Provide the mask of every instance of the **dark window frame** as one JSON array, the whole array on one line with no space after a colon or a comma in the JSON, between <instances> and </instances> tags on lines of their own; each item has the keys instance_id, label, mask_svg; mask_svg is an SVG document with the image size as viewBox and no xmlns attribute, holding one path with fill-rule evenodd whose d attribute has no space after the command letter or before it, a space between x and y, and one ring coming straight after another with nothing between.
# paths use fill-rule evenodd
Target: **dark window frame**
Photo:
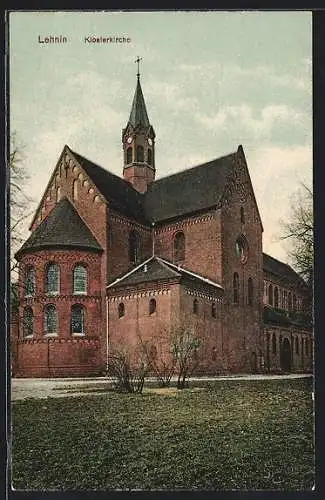
<instances>
[{"instance_id":1,"label":"dark window frame","mask_svg":"<svg viewBox=\"0 0 325 500\"><path fill-rule=\"evenodd\" d=\"M272 306L273 306L274 302L273 289L273 285L271 284L269 284L268 289L268 304Z\"/></svg>"},{"instance_id":2,"label":"dark window frame","mask_svg":"<svg viewBox=\"0 0 325 500\"><path fill-rule=\"evenodd\" d=\"M131 164L132 162L132 155L133 151L131 146L129 146L128 148L127 146L126 153L126 164Z\"/></svg>"},{"instance_id":3,"label":"dark window frame","mask_svg":"<svg viewBox=\"0 0 325 500\"><path fill-rule=\"evenodd\" d=\"M24 308L23 315L23 337L28 337L33 335L34 333L34 315L32 307L28 306Z\"/></svg>"},{"instance_id":4,"label":"dark window frame","mask_svg":"<svg viewBox=\"0 0 325 500\"><path fill-rule=\"evenodd\" d=\"M144 162L144 147L141 145L137 145L136 148L136 161L142 163Z\"/></svg>"},{"instance_id":5,"label":"dark window frame","mask_svg":"<svg viewBox=\"0 0 325 500\"><path fill-rule=\"evenodd\" d=\"M47 304L44 309L44 333L47 334L57 334L58 332L58 315L56 306L53 304ZM50 324L50 320L51 322L53 324Z\"/></svg>"},{"instance_id":6,"label":"dark window frame","mask_svg":"<svg viewBox=\"0 0 325 500\"><path fill-rule=\"evenodd\" d=\"M134 264L139 263L141 259L141 238L139 232L135 230L131 230L129 234L129 261Z\"/></svg>"},{"instance_id":7,"label":"dark window frame","mask_svg":"<svg viewBox=\"0 0 325 500\"><path fill-rule=\"evenodd\" d=\"M186 240L185 235L183 231L179 231L175 233L173 241L174 261L177 262L181 262L185 260L185 250Z\"/></svg>"},{"instance_id":8,"label":"dark window frame","mask_svg":"<svg viewBox=\"0 0 325 500\"><path fill-rule=\"evenodd\" d=\"M85 321L86 309L84 305L80 304L73 304L71 307L71 324L70 326L72 335L85 335ZM77 329L76 325L80 324L81 328Z\"/></svg>"},{"instance_id":9,"label":"dark window frame","mask_svg":"<svg viewBox=\"0 0 325 500\"><path fill-rule=\"evenodd\" d=\"M118 304L118 316L119 318L123 318L125 315L125 304L122 302Z\"/></svg>"},{"instance_id":10,"label":"dark window frame","mask_svg":"<svg viewBox=\"0 0 325 500\"><path fill-rule=\"evenodd\" d=\"M56 295L60 294L60 267L58 263L54 262L50 262L47 266L46 268L45 281L45 293L48 295ZM51 285L50 280L50 279L54 279L54 278L51 277L51 273L53 273L53 275L55 270L55 287L53 283Z\"/></svg>"},{"instance_id":11,"label":"dark window frame","mask_svg":"<svg viewBox=\"0 0 325 500\"><path fill-rule=\"evenodd\" d=\"M277 350L277 345L276 336L274 333L272 336L272 353L275 354L276 354Z\"/></svg>"},{"instance_id":12,"label":"dark window frame","mask_svg":"<svg viewBox=\"0 0 325 500\"><path fill-rule=\"evenodd\" d=\"M157 309L157 302L155 298L151 298L149 301L149 315L151 315L155 313L156 313Z\"/></svg>"},{"instance_id":13,"label":"dark window frame","mask_svg":"<svg viewBox=\"0 0 325 500\"><path fill-rule=\"evenodd\" d=\"M30 265L26 268L25 274L24 285L24 296L27 297L34 297L36 293L36 271L34 266Z\"/></svg>"},{"instance_id":14,"label":"dark window frame","mask_svg":"<svg viewBox=\"0 0 325 500\"><path fill-rule=\"evenodd\" d=\"M253 306L254 298L254 286L252 277L250 277L248 278L247 287L247 293L248 293L247 297L247 301L249 306Z\"/></svg>"},{"instance_id":15,"label":"dark window frame","mask_svg":"<svg viewBox=\"0 0 325 500\"><path fill-rule=\"evenodd\" d=\"M79 263L74 266L73 271L73 294L76 295L86 295L88 291L88 269L86 265L81 263ZM81 279L84 285L82 290L78 289L77 285L78 281L81 282ZM83 277L79 276L76 275L77 271L81 271L79 270L84 270L84 275Z\"/></svg>"},{"instance_id":16,"label":"dark window frame","mask_svg":"<svg viewBox=\"0 0 325 500\"><path fill-rule=\"evenodd\" d=\"M237 272L236 271L233 275L233 303L235 304L239 304L240 296L240 289L239 280L239 276Z\"/></svg>"}]
</instances>

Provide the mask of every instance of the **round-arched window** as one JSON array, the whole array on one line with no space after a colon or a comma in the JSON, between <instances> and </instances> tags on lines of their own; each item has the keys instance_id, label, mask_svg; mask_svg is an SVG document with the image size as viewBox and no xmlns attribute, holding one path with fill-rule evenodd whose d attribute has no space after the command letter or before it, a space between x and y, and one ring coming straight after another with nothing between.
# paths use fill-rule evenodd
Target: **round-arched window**
<instances>
[{"instance_id":1,"label":"round-arched window","mask_svg":"<svg viewBox=\"0 0 325 500\"><path fill-rule=\"evenodd\" d=\"M185 237L184 232L180 231L175 234L174 241L174 261L176 262L183 261L185 258Z\"/></svg>"},{"instance_id":2,"label":"round-arched window","mask_svg":"<svg viewBox=\"0 0 325 500\"><path fill-rule=\"evenodd\" d=\"M247 262L248 256L248 244L246 238L242 235L237 238L235 245L235 251L237 256L243 265Z\"/></svg>"},{"instance_id":3,"label":"round-arched window","mask_svg":"<svg viewBox=\"0 0 325 500\"><path fill-rule=\"evenodd\" d=\"M118 317L120 318L124 317L125 313L125 308L124 303L120 303L118 306Z\"/></svg>"},{"instance_id":4,"label":"round-arched window","mask_svg":"<svg viewBox=\"0 0 325 500\"><path fill-rule=\"evenodd\" d=\"M86 294L87 292L87 270L85 266L79 264L79 265L75 266L75 267L73 271L73 288L74 294Z\"/></svg>"},{"instance_id":5,"label":"round-arched window","mask_svg":"<svg viewBox=\"0 0 325 500\"><path fill-rule=\"evenodd\" d=\"M84 306L78 304L74 304L71 309L71 333L74 334L80 334L80 335L85 333L84 328L85 310Z\"/></svg>"},{"instance_id":6,"label":"round-arched window","mask_svg":"<svg viewBox=\"0 0 325 500\"><path fill-rule=\"evenodd\" d=\"M151 300L150 298L149 305L149 313L150 315L156 312L156 301L153 297Z\"/></svg>"}]
</instances>

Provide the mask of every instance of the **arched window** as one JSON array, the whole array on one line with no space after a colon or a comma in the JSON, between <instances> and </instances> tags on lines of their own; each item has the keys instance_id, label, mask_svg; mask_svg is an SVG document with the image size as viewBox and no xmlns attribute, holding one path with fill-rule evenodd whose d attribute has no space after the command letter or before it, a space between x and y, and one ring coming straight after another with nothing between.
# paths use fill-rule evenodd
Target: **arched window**
<instances>
[{"instance_id":1,"label":"arched window","mask_svg":"<svg viewBox=\"0 0 325 500\"><path fill-rule=\"evenodd\" d=\"M185 260L185 237L184 233L180 231L175 234L174 241L174 260L175 262L179 262Z\"/></svg>"},{"instance_id":2,"label":"arched window","mask_svg":"<svg viewBox=\"0 0 325 500\"><path fill-rule=\"evenodd\" d=\"M87 270L85 266L81 265L76 265L73 271L73 290L74 294L86 294L87 292Z\"/></svg>"},{"instance_id":3,"label":"arched window","mask_svg":"<svg viewBox=\"0 0 325 500\"><path fill-rule=\"evenodd\" d=\"M28 336L33 335L33 311L31 307L27 307L24 309L23 318L23 335L24 337Z\"/></svg>"},{"instance_id":4,"label":"arched window","mask_svg":"<svg viewBox=\"0 0 325 500\"><path fill-rule=\"evenodd\" d=\"M129 258L130 262L135 263L136 263L140 262L141 258L141 243L140 236L138 232L134 230L133 229L130 233L129 238Z\"/></svg>"},{"instance_id":5,"label":"arched window","mask_svg":"<svg viewBox=\"0 0 325 500\"><path fill-rule=\"evenodd\" d=\"M144 162L144 147L142 145L138 145L136 148L136 161L139 162Z\"/></svg>"},{"instance_id":6,"label":"arched window","mask_svg":"<svg viewBox=\"0 0 325 500\"><path fill-rule=\"evenodd\" d=\"M151 165L152 163L152 150L150 149L148 149L147 154L148 164Z\"/></svg>"},{"instance_id":7,"label":"arched window","mask_svg":"<svg viewBox=\"0 0 325 500\"><path fill-rule=\"evenodd\" d=\"M308 355L308 346L309 348L308 343L308 339L305 339L305 353L307 357Z\"/></svg>"},{"instance_id":8,"label":"arched window","mask_svg":"<svg viewBox=\"0 0 325 500\"><path fill-rule=\"evenodd\" d=\"M275 287L274 290L274 307L277 308L279 307L279 296L278 287Z\"/></svg>"},{"instance_id":9,"label":"arched window","mask_svg":"<svg viewBox=\"0 0 325 500\"><path fill-rule=\"evenodd\" d=\"M128 164L132 163L132 147L128 147L126 153L126 163Z\"/></svg>"},{"instance_id":10,"label":"arched window","mask_svg":"<svg viewBox=\"0 0 325 500\"><path fill-rule=\"evenodd\" d=\"M269 294L269 305L273 306L273 287L271 283L269 286L268 296Z\"/></svg>"},{"instance_id":11,"label":"arched window","mask_svg":"<svg viewBox=\"0 0 325 500\"><path fill-rule=\"evenodd\" d=\"M253 305L253 281L251 277L249 277L248 280L248 305L251 306Z\"/></svg>"},{"instance_id":12,"label":"arched window","mask_svg":"<svg viewBox=\"0 0 325 500\"><path fill-rule=\"evenodd\" d=\"M213 318L216 318L216 304L214 301L211 306L211 314Z\"/></svg>"},{"instance_id":13,"label":"arched window","mask_svg":"<svg viewBox=\"0 0 325 500\"><path fill-rule=\"evenodd\" d=\"M44 332L47 334L53 334L57 333L57 314L56 307L52 304L50 304L45 307L44 316Z\"/></svg>"},{"instance_id":14,"label":"arched window","mask_svg":"<svg viewBox=\"0 0 325 500\"><path fill-rule=\"evenodd\" d=\"M61 199L61 188L59 187L57 187L56 192L56 202L59 202Z\"/></svg>"},{"instance_id":15,"label":"arched window","mask_svg":"<svg viewBox=\"0 0 325 500\"><path fill-rule=\"evenodd\" d=\"M53 263L48 265L46 273L46 293L49 294L57 294L59 293L60 285L60 270L58 264Z\"/></svg>"},{"instance_id":16,"label":"arched window","mask_svg":"<svg viewBox=\"0 0 325 500\"><path fill-rule=\"evenodd\" d=\"M288 309L291 313L292 309L292 295L290 291L288 294Z\"/></svg>"},{"instance_id":17,"label":"arched window","mask_svg":"<svg viewBox=\"0 0 325 500\"><path fill-rule=\"evenodd\" d=\"M212 361L215 361L217 356L217 351L216 347L213 347L212 350L211 357Z\"/></svg>"},{"instance_id":18,"label":"arched window","mask_svg":"<svg viewBox=\"0 0 325 500\"><path fill-rule=\"evenodd\" d=\"M118 306L118 317L120 318L124 317L125 313L125 308L124 303L120 303Z\"/></svg>"},{"instance_id":19,"label":"arched window","mask_svg":"<svg viewBox=\"0 0 325 500\"><path fill-rule=\"evenodd\" d=\"M237 239L235 243L235 250L237 258L239 259L242 264L246 263L248 259L248 251L249 249L247 240L243 234L237 238Z\"/></svg>"},{"instance_id":20,"label":"arched window","mask_svg":"<svg viewBox=\"0 0 325 500\"><path fill-rule=\"evenodd\" d=\"M283 293L283 309L285 309L286 311L287 307L287 293L285 290Z\"/></svg>"},{"instance_id":21,"label":"arched window","mask_svg":"<svg viewBox=\"0 0 325 500\"><path fill-rule=\"evenodd\" d=\"M234 303L239 303L239 277L237 272L235 272L233 276L233 299Z\"/></svg>"},{"instance_id":22,"label":"arched window","mask_svg":"<svg viewBox=\"0 0 325 500\"><path fill-rule=\"evenodd\" d=\"M299 341L297 336L295 339L295 346L296 354L299 354Z\"/></svg>"},{"instance_id":23,"label":"arched window","mask_svg":"<svg viewBox=\"0 0 325 500\"><path fill-rule=\"evenodd\" d=\"M149 305L149 313L150 315L156 312L156 301L153 297L151 300L150 298Z\"/></svg>"},{"instance_id":24,"label":"arched window","mask_svg":"<svg viewBox=\"0 0 325 500\"><path fill-rule=\"evenodd\" d=\"M35 269L31 266L29 266L26 270L25 278L24 283L24 287L25 295L26 297L35 295Z\"/></svg>"},{"instance_id":25,"label":"arched window","mask_svg":"<svg viewBox=\"0 0 325 500\"><path fill-rule=\"evenodd\" d=\"M198 314L198 301L199 300L195 299L193 301L193 312L194 314Z\"/></svg>"},{"instance_id":26,"label":"arched window","mask_svg":"<svg viewBox=\"0 0 325 500\"><path fill-rule=\"evenodd\" d=\"M297 310L297 298L295 294L293 296L293 311L296 312Z\"/></svg>"},{"instance_id":27,"label":"arched window","mask_svg":"<svg viewBox=\"0 0 325 500\"><path fill-rule=\"evenodd\" d=\"M272 353L275 354L276 352L276 338L275 334L273 334L272 339Z\"/></svg>"},{"instance_id":28,"label":"arched window","mask_svg":"<svg viewBox=\"0 0 325 500\"><path fill-rule=\"evenodd\" d=\"M240 215L241 223L244 224L245 222L245 218L244 209L242 206L240 209Z\"/></svg>"},{"instance_id":29,"label":"arched window","mask_svg":"<svg viewBox=\"0 0 325 500\"><path fill-rule=\"evenodd\" d=\"M85 312L84 306L77 304L76 304L72 306L71 311L71 333L74 334L84 334L85 332L84 326Z\"/></svg>"},{"instance_id":30,"label":"arched window","mask_svg":"<svg viewBox=\"0 0 325 500\"><path fill-rule=\"evenodd\" d=\"M73 200L76 201L78 198L78 180L74 180L73 182L72 193Z\"/></svg>"}]
</instances>

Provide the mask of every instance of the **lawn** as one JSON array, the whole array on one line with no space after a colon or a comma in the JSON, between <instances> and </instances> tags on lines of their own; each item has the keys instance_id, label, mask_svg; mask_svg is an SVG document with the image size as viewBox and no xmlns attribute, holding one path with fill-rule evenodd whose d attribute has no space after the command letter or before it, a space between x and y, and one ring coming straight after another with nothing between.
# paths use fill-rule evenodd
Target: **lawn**
<instances>
[{"instance_id":1,"label":"lawn","mask_svg":"<svg viewBox=\"0 0 325 500\"><path fill-rule=\"evenodd\" d=\"M193 382L184 391L146 389L143 394L134 395L118 394L110 391L89 395L41 400L31 399L13 403L12 480L14 489L53 490L91 490L138 489L179 490L253 490L257 489L280 490L310 490L314 482L313 409L311 395L312 379L292 379L288 380L241 381L233 380L201 383Z\"/></svg>"}]
</instances>

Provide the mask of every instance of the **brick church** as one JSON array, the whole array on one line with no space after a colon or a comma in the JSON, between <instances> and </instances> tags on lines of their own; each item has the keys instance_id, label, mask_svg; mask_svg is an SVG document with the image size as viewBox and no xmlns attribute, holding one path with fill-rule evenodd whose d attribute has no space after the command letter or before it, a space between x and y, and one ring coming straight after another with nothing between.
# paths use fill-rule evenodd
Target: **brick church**
<instances>
[{"instance_id":1,"label":"brick church","mask_svg":"<svg viewBox=\"0 0 325 500\"><path fill-rule=\"evenodd\" d=\"M224 156L166 177L156 179L155 131L149 120L138 73L135 93L128 122L122 132L123 158L123 175L119 177L72 150L65 144L30 226L31 234L16 254L19 265L19 311L12 325L12 374L19 377L81 376L102 374L110 352L120 346L136 351L139 339L156 352L162 342L184 320L203 340L198 351L198 372L207 374L306 371L312 370L313 342L311 323L308 319L310 293L306 284L291 267L263 253L262 241L263 227L242 146Z\"/></svg>"}]
</instances>

